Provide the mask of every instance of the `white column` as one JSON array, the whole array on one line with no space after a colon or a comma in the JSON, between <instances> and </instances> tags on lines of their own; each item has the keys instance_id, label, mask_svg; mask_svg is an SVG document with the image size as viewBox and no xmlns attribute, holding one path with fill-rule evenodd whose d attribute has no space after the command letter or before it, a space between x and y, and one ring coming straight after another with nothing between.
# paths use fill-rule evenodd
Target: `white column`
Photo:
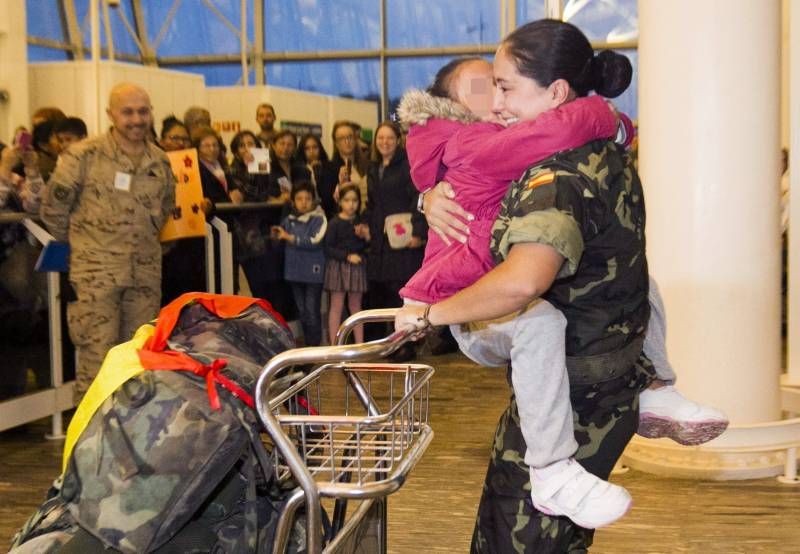
<instances>
[{"instance_id":1,"label":"white column","mask_svg":"<svg viewBox=\"0 0 800 554\"><path fill-rule=\"evenodd\" d=\"M647 233L649 266L664 295L668 320L668 353L677 370L680 389L690 396L725 409L734 424L762 422L779 419L780 325L780 238L778 229L780 62L780 2L776 0L674 0L639 2L640 126L640 166L648 210Z\"/></svg>"},{"instance_id":2,"label":"white column","mask_svg":"<svg viewBox=\"0 0 800 554\"><path fill-rule=\"evenodd\" d=\"M800 95L800 5L796 2L786 2L784 8L785 25L788 29L788 47L783 61L786 78L784 116L788 120L787 129L784 133L784 144L788 144L790 158L789 163L790 192L788 243L796 247L788 250L788 304L787 309L788 329L787 366L788 374L785 383L800 388L800 248L796 248L800 241L800 106L796 100ZM792 92L797 97L791 102Z\"/></svg>"}]
</instances>

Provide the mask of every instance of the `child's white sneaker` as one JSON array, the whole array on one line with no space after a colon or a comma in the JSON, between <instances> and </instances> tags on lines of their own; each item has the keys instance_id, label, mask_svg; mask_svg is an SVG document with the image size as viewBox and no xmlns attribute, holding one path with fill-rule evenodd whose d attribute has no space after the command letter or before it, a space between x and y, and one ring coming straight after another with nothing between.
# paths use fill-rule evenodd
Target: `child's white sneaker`
<instances>
[{"instance_id":1,"label":"child's white sneaker","mask_svg":"<svg viewBox=\"0 0 800 554\"><path fill-rule=\"evenodd\" d=\"M609 483L588 472L574 458L561 460L543 468L531 468L530 472L532 488L531 496L534 506L540 511L548 515L565 516L581 527L592 529L608 525L625 515L632 505L632 500L628 492L622 487Z\"/></svg>"},{"instance_id":2,"label":"child's white sneaker","mask_svg":"<svg viewBox=\"0 0 800 554\"><path fill-rule=\"evenodd\" d=\"M728 418L720 411L685 398L671 384L655 389L646 389L639 394L640 412L638 434L648 438L658 438L667 437L683 445L698 445L710 441L724 432L729 423Z\"/></svg>"}]
</instances>

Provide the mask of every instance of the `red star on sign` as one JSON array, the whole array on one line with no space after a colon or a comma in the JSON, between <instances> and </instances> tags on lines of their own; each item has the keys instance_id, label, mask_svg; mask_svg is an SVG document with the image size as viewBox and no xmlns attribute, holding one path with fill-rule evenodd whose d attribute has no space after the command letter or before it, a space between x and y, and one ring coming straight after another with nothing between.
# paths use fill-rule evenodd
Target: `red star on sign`
<instances>
[{"instance_id":1,"label":"red star on sign","mask_svg":"<svg viewBox=\"0 0 800 554\"><path fill-rule=\"evenodd\" d=\"M192 159L187 155L184 159L183 161L186 168L191 168L192 166Z\"/></svg>"}]
</instances>

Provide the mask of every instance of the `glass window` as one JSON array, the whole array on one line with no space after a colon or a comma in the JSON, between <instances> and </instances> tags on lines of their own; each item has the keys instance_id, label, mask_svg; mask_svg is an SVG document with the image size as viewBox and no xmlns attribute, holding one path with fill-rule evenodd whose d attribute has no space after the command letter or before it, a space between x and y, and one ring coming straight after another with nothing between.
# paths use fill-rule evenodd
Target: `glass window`
<instances>
[{"instance_id":1,"label":"glass window","mask_svg":"<svg viewBox=\"0 0 800 554\"><path fill-rule=\"evenodd\" d=\"M31 62L58 61L66 61L68 58L68 53L64 50L32 45L28 45L27 49L28 61Z\"/></svg>"},{"instance_id":2,"label":"glass window","mask_svg":"<svg viewBox=\"0 0 800 554\"><path fill-rule=\"evenodd\" d=\"M240 41L238 32L241 22L240 2L212 0L211 3L233 27L231 28L201 1L181 2L173 18L168 20L173 1L160 2L150 1L145 4L144 11L149 39L152 44L161 33L162 27L166 22L167 27L160 42L156 46L157 56L174 56L216 54L238 54L240 50ZM247 5L247 19L250 23L247 30L248 40L252 42L253 33L252 22L252 0Z\"/></svg>"},{"instance_id":3,"label":"glass window","mask_svg":"<svg viewBox=\"0 0 800 554\"><path fill-rule=\"evenodd\" d=\"M122 13L135 33L135 20L130 0L122 0L118 6L109 7L109 18L115 51L136 56L140 55L139 48L124 23ZM87 50L91 47L91 28L90 5L88 0L74 0L75 10L84 45ZM100 27L99 31L101 48L106 48L107 42L102 7L99 14Z\"/></svg>"},{"instance_id":4,"label":"glass window","mask_svg":"<svg viewBox=\"0 0 800 554\"><path fill-rule=\"evenodd\" d=\"M241 64L199 64L197 65L161 66L167 69L188 72L203 75L207 86L233 86L242 84L242 71ZM249 78L251 85L253 82L253 73L251 69Z\"/></svg>"},{"instance_id":5,"label":"glass window","mask_svg":"<svg viewBox=\"0 0 800 554\"><path fill-rule=\"evenodd\" d=\"M265 29L265 47L267 51L296 51L378 49L380 45L380 2L373 0L304 0L295 2L283 1L265 1L264 25Z\"/></svg>"},{"instance_id":6,"label":"glass window","mask_svg":"<svg viewBox=\"0 0 800 554\"><path fill-rule=\"evenodd\" d=\"M390 114L394 113L403 94L410 88L416 88L425 89L431 85L438 70L454 57L421 57L419 58L404 58L390 59L387 64L388 104L388 109Z\"/></svg>"},{"instance_id":7,"label":"glass window","mask_svg":"<svg viewBox=\"0 0 800 554\"><path fill-rule=\"evenodd\" d=\"M380 95L379 72L379 62L375 60L348 60L344 61L296 62L266 63L266 83L270 85L290 88L323 94L361 99L378 100Z\"/></svg>"},{"instance_id":8,"label":"glass window","mask_svg":"<svg viewBox=\"0 0 800 554\"><path fill-rule=\"evenodd\" d=\"M638 39L638 17L637 0L602 0L598 1L576 0L568 0L564 6L563 19L577 26L586 34L589 39L609 42L633 40Z\"/></svg>"},{"instance_id":9,"label":"glass window","mask_svg":"<svg viewBox=\"0 0 800 554\"><path fill-rule=\"evenodd\" d=\"M530 21L536 20L544 18L545 14L544 0L517 0L516 21L518 27Z\"/></svg>"},{"instance_id":10,"label":"glass window","mask_svg":"<svg viewBox=\"0 0 800 554\"><path fill-rule=\"evenodd\" d=\"M499 0L468 2L461 0L439 0L435 3L428 0L394 0L386 3L387 11L387 46L391 48L413 48L452 45L476 45L493 44L499 42L500 16Z\"/></svg>"},{"instance_id":11,"label":"glass window","mask_svg":"<svg viewBox=\"0 0 800 554\"><path fill-rule=\"evenodd\" d=\"M27 32L28 36L44 38L61 41L65 41L65 35L60 14L59 0L26 0L26 16Z\"/></svg>"}]
</instances>

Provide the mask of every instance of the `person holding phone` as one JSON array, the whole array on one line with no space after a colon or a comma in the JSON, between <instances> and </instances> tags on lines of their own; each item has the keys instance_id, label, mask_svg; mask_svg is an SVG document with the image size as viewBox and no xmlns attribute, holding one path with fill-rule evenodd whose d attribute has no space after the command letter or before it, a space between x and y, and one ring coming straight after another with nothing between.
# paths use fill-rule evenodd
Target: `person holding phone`
<instances>
[{"instance_id":1,"label":"person holding phone","mask_svg":"<svg viewBox=\"0 0 800 554\"><path fill-rule=\"evenodd\" d=\"M338 202L338 188L346 184L354 184L358 186L362 198L367 198L368 192L367 174L369 162L358 147L356 125L349 121L341 120L334 123L332 134L334 145L333 165L338 174L338 184L333 193L333 199Z\"/></svg>"}]
</instances>

